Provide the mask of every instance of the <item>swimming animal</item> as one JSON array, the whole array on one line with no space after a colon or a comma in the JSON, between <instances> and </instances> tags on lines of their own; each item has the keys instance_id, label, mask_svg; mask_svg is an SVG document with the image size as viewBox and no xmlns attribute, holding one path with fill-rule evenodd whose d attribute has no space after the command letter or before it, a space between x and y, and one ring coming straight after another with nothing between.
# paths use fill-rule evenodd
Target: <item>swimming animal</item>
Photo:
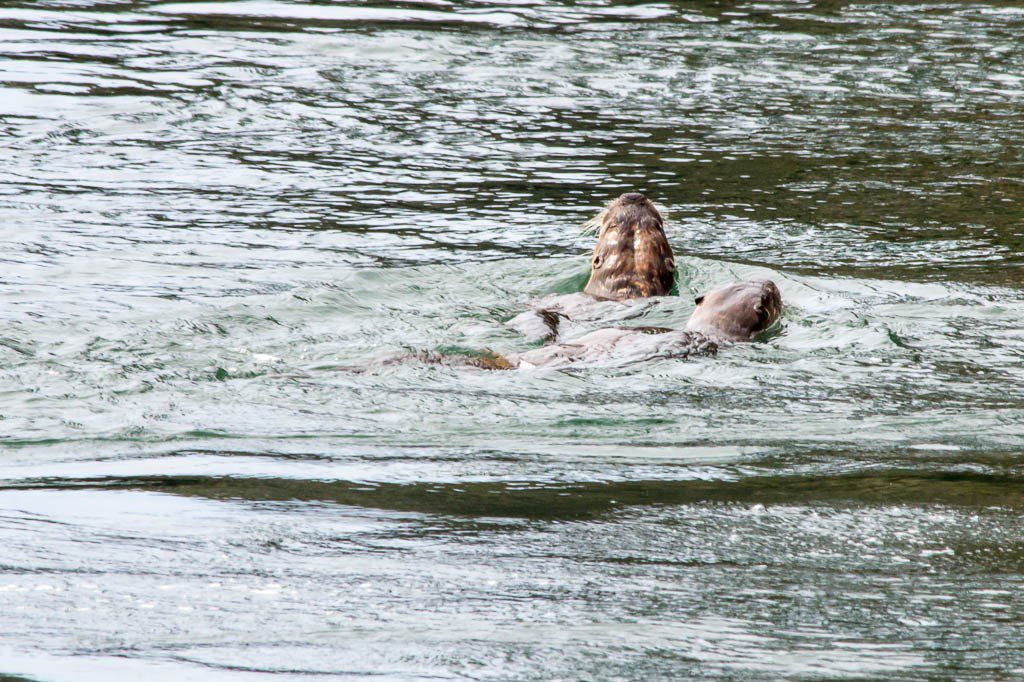
<instances>
[{"instance_id":1,"label":"swimming animal","mask_svg":"<svg viewBox=\"0 0 1024 682\"><path fill-rule=\"evenodd\" d=\"M591 273L583 293L549 297L508 323L534 339L557 340L563 321L591 321L642 313L648 306L642 300L669 294L674 284L676 263L664 229L664 220L652 203L642 193L632 192L620 196L583 227L596 232L599 238L591 261ZM712 290L695 300L697 306L684 331L660 327L606 326L565 342L553 343L521 353L502 355L487 353L465 359L465 363L489 369L564 368L576 365L621 365L658 358L671 358L716 354L721 343L751 341L779 319L782 306L781 295L775 283L767 281L734 282Z\"/></svg>"},{"instance_id":2,"label":"swimming animal","mask_svg":"<svg viewBox=\"0 0 1024 682\"><path fill-rule=\"evenodd\" d=\"M535 303L531 309L510 320L509 324L531 338L552 340L557 339L565 322L617 319L639 315L656 301L652 298L668 295L673 287L676 267L673 251L667 239L663 218L651 201L641 193L631 192L620 196L584 225L584 232L597 233L598 241L593 253L590 276L583 293L547 297ZM699 332L720 342L749 341L776 322L781 312L781 295L776 285L769 281L729 283L696 299L698 305L687 326L687 331Z\"/></svg>"},{"instance_id":3,"label":"swimming animal","mask_svg":"<svg viewBox=\"0 0 1024 682\"><path fill-rule=\"evenodd\" d=\"M642 193L632 192L621 195L586 225L598 229L598 240L591 262L591 275L583 292L596 298L617 300L668 295L673 286L676 267L673 252L664 230L664 221L654 205Z\"/></svg>"},{"instance_id":4,"label":"swimming animal","mask_svg":"<svg viewBox=\"0 0 1024 682\"><path fill-rule=\"evenodd\" d=\"M686 331L699 333L718 342L741 342L750 341L773 325L780 318L782 307L781 294L777 286L770 280L729 283L694 299L697 305L686 326Z\"/></svg>"},{"instance_id":5,"label":"swimming animal","mask_svg":"<svg viewBox=\"0 0 1024 682\"><path fill-rule=\"evenodd\" d=\"M598 241L592 256L590 277L582 293L552 296L537 301L530 309L511 319L508 324L530 338L552 340L558 338L563 321L586 321L639 314L648 306L638 299L668 295L674 286L675 258L664 229L664 220L651 201L641 193L631 192L619 196L583 226L583 233L597 233Z\"/></svg>"}]
</instances>

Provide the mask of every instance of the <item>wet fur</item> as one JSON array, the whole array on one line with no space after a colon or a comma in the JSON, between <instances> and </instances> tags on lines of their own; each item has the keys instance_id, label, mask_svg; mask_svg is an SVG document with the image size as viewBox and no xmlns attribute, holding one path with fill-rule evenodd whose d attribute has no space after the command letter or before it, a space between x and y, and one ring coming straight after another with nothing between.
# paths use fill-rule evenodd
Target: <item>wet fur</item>
<instances>
[{"instance_id":1,"label":"wet fur","mask_svg":"<svg viewBox=\"0 0 1024 682\"><path fill-rule=\"evenodd\" d=\"M667 295L673 287L675 267L674 255L666 237L663 219L652 203L641 193L627 193L618 198L593 220L599 222L599 239L593 254L591 276L583 292L598 298L617 300L631 298Z\"/></svg>"},{"instance_id":2,"label":"wet fur","mask_svg":"<svg viewBox=\"0 0 1024 682\"><path fill-rule=\"evenodd\" d=\"M697 306L686 327L687 331L698 332L716 340L737 342L749 341L772 326L780 318L782 306L781 295L778 288L771 280L747 282L734 282L715 289L696 299Z\"/></svg>"}]
</instances>

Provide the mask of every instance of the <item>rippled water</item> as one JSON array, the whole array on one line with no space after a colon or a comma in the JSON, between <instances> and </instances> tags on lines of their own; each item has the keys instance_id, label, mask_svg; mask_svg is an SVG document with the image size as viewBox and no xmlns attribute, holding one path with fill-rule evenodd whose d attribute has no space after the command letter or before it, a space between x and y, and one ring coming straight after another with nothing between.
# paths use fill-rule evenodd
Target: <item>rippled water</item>
<instances>
[{"instance_id":1,"label":"rippled water","mask_svg":"<svg viewBox=\"0 0 1024 682\"><path fill-rule=\"evenodd\" d=\"M781 3L476 0L405 2L198 2L0 1L0 673L42 680L320 679L329 677L523 679L812 678L1009 679L1024 677L1024 210L1024 12L1016 3ZM593 320L575 332L616 324L684 326L695 294L734 277L771 276L787 301L781 329L763 342L726 348L716 357L551 371L498 372L391 359L420 353L521 352L532 345L504 323L536 298L583 289L591 243L577 228L611 197L633 188L648 192L671 216L681 295Z\"/></svg>"}]
</instances>

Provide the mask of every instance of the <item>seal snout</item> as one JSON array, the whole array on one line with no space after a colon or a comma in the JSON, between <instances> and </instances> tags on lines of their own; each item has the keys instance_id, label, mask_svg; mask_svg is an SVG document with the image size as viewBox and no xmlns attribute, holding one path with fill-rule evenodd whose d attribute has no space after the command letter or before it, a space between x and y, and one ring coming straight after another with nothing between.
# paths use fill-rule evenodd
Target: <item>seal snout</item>
<instances>
[{"instance_id":1,"label":"seal snout","mask_svg":"<svg viewBox=\"0 0 1024 682\"><path fill-rule=\"evenodd\" d=\"M637 204L646 203L648 200L646 196L639 192L631 192L620 195L619 199L622 203Z\"/></svg>"},{"instance_id":2,"label":"seal snout","mask_svg":"<svg viewBox=\"0 0 1024 682\"><path fill-rule=\"evenodd\" d=\"M602 224L620 226L627 223L634 225L639 222L645 222L653 225L655 222L660 227L662 223L662 219L654 205L642 192L630 192L621 195L609 205L603 217Z\"/></svg>"}]
</instances>

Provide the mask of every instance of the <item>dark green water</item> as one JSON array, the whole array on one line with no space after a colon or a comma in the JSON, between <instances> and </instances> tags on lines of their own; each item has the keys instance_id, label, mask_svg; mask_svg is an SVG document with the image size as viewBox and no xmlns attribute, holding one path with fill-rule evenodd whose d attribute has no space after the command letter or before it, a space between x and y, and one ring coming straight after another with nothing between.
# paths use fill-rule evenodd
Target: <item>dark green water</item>
<instances>
[{"instance_id":1,"label":"dark green water","mask_svg":"<svg viewBox=\"0 0 1024 682\"><path fill-rule=\"evenodd\" d=\"M596 679L1024 679L1024 11L1018 3L673 2L442 0L418 2L142 2L0 1L0 638L0 673L39 680ZM498 372L382 360L412 351L525 350L530 344L503 323L539 296L582 289L591 243L576 231L608 198L638 188L665 206L680 267L680 296L659 301L624 322L683 327L695 294L734 277L771 276L788 302L780 332L707 358L555 371Z\"/></svg>"}]
</instances>

